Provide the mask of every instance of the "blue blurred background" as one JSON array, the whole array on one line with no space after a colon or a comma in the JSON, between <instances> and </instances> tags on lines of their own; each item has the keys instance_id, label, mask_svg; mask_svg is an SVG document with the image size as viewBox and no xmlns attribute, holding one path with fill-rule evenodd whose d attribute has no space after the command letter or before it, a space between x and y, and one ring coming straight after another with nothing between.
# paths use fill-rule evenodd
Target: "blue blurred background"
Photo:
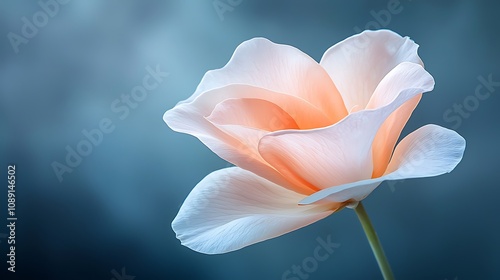
<instances>
[{"instance_id":1,"label":"blue blurred background","mask_svg":"<svg viewBox=\"0 0 500 280\"><path fill-rule=\"evenodd\" d=\"M62 0L44 10L43 4L53 1L11 1L0 2L0 117L1 179L6 177L8 164L17 164L16 274L7 273L6 253L7 182L1 182L0 201L0 255L2 279L137 279L281 279L285 271L312 255L318 239L329 237L340 246L310 274L308 279L382 279L355 213L348 209L303 229L232 253L214 256L202 255L180 245L170 225L184 199L195 184L212 171L229 166L194 138L171 131L161 119L165 111L192 94L206 70L223 67L241 41L260 36L297 47L319 61L324 51L335 43L364 29L387 28L411 37L421 46L419 53L436 82L435 90L425 95L404 131L403 136L425 124L434 123L457 130L468 142L463 162L452 173L435 178L419 179L382 185L364 201L398 279L500 279L500 218L499 125L500 85L482 88L491 94L481 101L474 96L481 79L500 81L500 21L497 1L356 1L261 1L239 0L173 1L148 0L136 1ZM97 129L104 118L114 128L77 163L58 178L53 168L54 162L64 164L68 149L75 149L86 138L82 132ZM111 106L125 106L122 97L141 84L148 73L147 67L167 72L138 102L119 112ZM396 5L399 12L387 15L388 5ZM453 106L463 106L465 112L459 113Z\"/></svg>"}]
</instances>

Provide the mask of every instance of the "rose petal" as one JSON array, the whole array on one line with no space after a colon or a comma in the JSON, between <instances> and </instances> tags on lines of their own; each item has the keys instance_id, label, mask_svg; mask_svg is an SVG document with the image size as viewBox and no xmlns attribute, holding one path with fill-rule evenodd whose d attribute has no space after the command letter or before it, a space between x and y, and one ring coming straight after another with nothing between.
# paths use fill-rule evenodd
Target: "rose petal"
<instances>
[{"instance_id":1,"label":"rose petal","mask_svg":"<svg viewBox=\"0 0 500 280\"><path fill-rule=\"evenodd\" d=\"M182 244L196 251L208 254L218 254L233 251L252 244L282 235L289 232L308 225L329 215L343 205L339 203L322 204L309 206L298 206L297 204L304 196L283 188L252 173L239 168L234 167L215 171L204 178L190 193L183 204L178 214L172 223L172 227Z\"/></svg>"},{"instance_id":2,"label":"rose petal","mask_svg":"<svg viewBox=\"0 0 500 280\"><path fill-rule=\"evenodd\" d=\"M249 127L267 131L273 131L287 129L299 129L299 127L293 118L279 106L269 101L260 99L250 98L242 98L238 99L228 99L218 104L207 119L213 123L224 125L235 125Z\"/></svg>"},{"instance_id":3,"label":"rose petal","mask_svg":"<svg viewBox=\"0 0 500 280\"><path fill-rule=\"evenodd\" d=\"M466 144L465 139L456 132L437 125L430 124L422 127L405 137L397 146L386 172L386 176L390 176L391 180L405 178L410 178L431 177L451 172L462 159Z\"/></svg>"},{"instance_id":4,"label":"rose petal","mask_svg":"<svg viewBox=\"0 0 500 280\"><path fill-rule=\"evenodd\" d=\"M190 102L206 91L232 84L242 84L255 86L273 91L298 97L318 108L330 118L331 123L335 122L347 115L342 99L331 79L322 67L310 57L301 51L291 46L274 43L264 38L255 38L244 42L237 47L231 59L223 68L207 72L193 95L184 102Z\"/></svg>"},{"instance_id":5,"label":"rose petal","mask_svg":"<svg viewBox=\"0 0 500 280\"><path fill-rule=\"evenodd\" d=\"M295 130L279 131L268 134L261 139L259 146L259 152L265 160L287 178L302 179L322 189L371 178L372 170L372 146L373 140L379 128L391 113L419 93L432 90L434 83L432 77L418 64L406 62L395 67L382 81L376 91L381 90L393 98L377 109L360 111L351 114L338 123L328 127L310 130Z\"/></svg>"},{"instance_id":6,"label":"rose petal","mask_svg":"<svg viewBox=\"0 0 500 280\"><path fill-rule=\"evenodd\" d=\"M241 98L243 99L229 99L218 104L212 113L207 119L220 129L229 135L240 141L246 148L250 149L252 154L260 156L258 149L258 143L263 136L271 131L287 129L300 129L291 116L278 106L268 101L259 99ZM316 187L307 184L302 191L299 190L304 183L294 181L288 178L295 191L299 191L302 193L310 193L311 189L317 191ZM260 161L265 162L261 157Z\"/></svg>"},{"instance_id":7,"label":"rose petal","mask_svg":"<svg viewBox=\"0 0 500 280\"><path fill-rule=\"evenodd\" d=\"M417 54L418 45L407 37L403 37L391 31L387 30L369 31L369 30L348 38L336 44L326 51L322 58L320 63L327 71L342 96L346 108L349 111L357 105L364 109L367 104L373 92L383 77L397 65L406 61L424 65Z\"/></svg>"},{"instance_id":8,"label":"rose petal","mask_svg":"<svg viewBox=\"0 0 500 280\"><path fill-rule=\"evenodd\" d=\"M171 129L180 132L190 134L196 137L215 153L222 158L236 165L253 172L284 187L306 194L310 194L315 190L284 177L260 157L255 148L258 143L259 138L248 138L243 141L224 131L220 125L216 125L207 119L217 105L231 98L252 98L265 100L277 105L294 118L299 127L318 126L325 126L331 123L326 116L306 102L299 98L289 95L273 92L265 89L242 85L231 85L212 90L204 93L190 103L179 104L164 114L164 120Z\"/></svg>"},{"instance_id":9,"label":"rose petal","mask_svg":"<svg viewBox=\"0 0 500 280\"><path fill-rule=\"evenodd\" d=\"M345 183L369 178L372 172L371 149L370 135L377 133L375 128L370 128L365 125L371 121L365 115L356 113L349 116L338 124L325 128L311 130L283 131L268 134L262 138L258 147L261 155L269 164L278 170L283 176L305 184L309 183L319 189L327 188L333 185L340 185Z\"/></svg>"},{"instance_id":10,"label":"rose petal","mask_svg":"<svg viewBox=\"0 0 500 280\"><path fill-rule=\"evenodd\" d=\"M322 201L342 202L351 200L360 201L370 194L382 181L389 180L395 180L437 176L442 174L451 172L462 159L466 144L464 138L454 131L435 125L427 125L418 129L407 136L398 144L385 175L381 177L351 183L322 190L304 199L299 203L305 205L315 203Z\"/></svg>"}]
</instances>

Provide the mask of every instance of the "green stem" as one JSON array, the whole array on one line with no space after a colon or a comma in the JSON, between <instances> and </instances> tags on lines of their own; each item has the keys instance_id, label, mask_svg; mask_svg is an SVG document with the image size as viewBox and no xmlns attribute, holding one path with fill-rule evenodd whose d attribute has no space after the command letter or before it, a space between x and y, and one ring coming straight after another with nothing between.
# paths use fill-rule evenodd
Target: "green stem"
<instances>
[{"instance_id":1,"label":"green stem","mask_svg":"<svg viewBox=\"0 0 500 280\"><path fill-rule=\"evenodd\" d=\"M359 219L367 237L373 252L377 261L382 274L385 280L395 280L389 264L385 255L379 239L369 218L364 208L363 204L360 201L355 210L355 211Z\"/></svg>"}]
</instances>

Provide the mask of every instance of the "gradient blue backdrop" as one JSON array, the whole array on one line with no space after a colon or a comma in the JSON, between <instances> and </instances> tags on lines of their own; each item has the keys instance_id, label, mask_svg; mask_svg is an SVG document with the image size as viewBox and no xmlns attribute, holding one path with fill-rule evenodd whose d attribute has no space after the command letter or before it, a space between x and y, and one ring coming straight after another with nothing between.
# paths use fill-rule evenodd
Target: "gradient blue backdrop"
<instances>
[{"instance_id":1,"label":"gradient blue backdrop","mask_svg":"<svg viewBox=\"0 0 500 280\"><path fill-rule=\"evenodd\" d=\"M311 255L317 245L316 238L329 236L340 246L308 279L382 279L355 213L348 209L303 229L229 254L212 256L202 255L180 245L170 226L182 202L194 185L210 172L229 166L194 138L171 131L161 119L165 111L192 94L206 70L223 67L241 41L260 36L297 47L317 60L333 44L368 27L377 28L371 21L392 1L230 1L236 6L219 16L212 1L120 1L74 0L59 6L59 11L15 52L8 38L9 31L21 35L24 17L31 21L34 14L43 10L37 1L11 1L0 2L0 144L2 188L0 192L0 267L3 279L117 279L112 271L134 276L135 280L158 279L281 279L284 272ZM425 94L402 135L430 122L455 129L468 140L464 160L452 173L435 178L408 180L390 185L384 183L364 201L398 279L500 279L500 220L499 123L500 87L495 87L488 99L481 101L460 124L443 118L446 111L472 97L481 77L500 81L500 26L498 1L420 1L400 0L401 12L383 20L378 25L411 37L421 46L419 53L436 82L435 91ZM6 165L17 164L17 278L7 273L5 228L6 208ZM84 137L81 130L96 129L103 118L109 118L115 128L59 183L51 165L55 161L64 163L67 145L74 148ZM147 66L157 67L170 75L123 119L111 109L111 104L142 82Z\"/></svg>"}]
</instances>

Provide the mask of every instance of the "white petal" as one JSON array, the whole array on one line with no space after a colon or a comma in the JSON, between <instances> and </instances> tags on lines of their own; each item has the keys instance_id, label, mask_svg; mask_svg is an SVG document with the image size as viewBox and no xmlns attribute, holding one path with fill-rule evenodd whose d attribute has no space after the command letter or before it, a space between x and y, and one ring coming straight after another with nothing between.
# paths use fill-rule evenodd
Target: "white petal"
<instances>
[{"instance_id":1,"label":"white petal","mask_svg":"<svg viewBox=\"0 0 500 280\"><path fill-rule=\"evenodd\" d=\"M437 176L442 174L451 172L461 160L465 149L465 139L454 131L435 125L427 125L418 129L407 136L400 142L396 148L386 173L384 176L329 188L313 194L300 202L302 204L308 204L315 203L319 201L327 201L340 202L349 200L360 201L370 194L382 181L389 180L395 180Z\"/></svg>"},{"instance_id":2,"label":"white petal","mask_svg":"<svg viewBox=\"0 0 500 280\"><path fill-rule=\"evenodd\" d=\"M462 159L466 144L466 140L456 132L436 125L426 125L410 134L401 141L397 146L387 169L386 174L392 179L430 177L439 175L451 172Z\"/></svg>"},{"instance_id":3,"label":"white petal","mask_svg":"<svg viewBox=\"0 0 500 280\"><path fill-rule=\"evenodd\" d=\"M172 227L182 244L198 252L209 254L218 254L233 251L255 243L279 236L310 224L327 216L334 212L341 204L335 203L306 206L299 206L298 202L306 196L285 189L250 172L239 168L235 167L215 171L204 178L190 193L183 204L178 214L172 223Z\"/></svg>"},{"instance_id":4,"label":"white petal","mask_svg":"<svg viewBox=\"0 0 500 280\"><path fill-rule=\"evenodd\" d=\"M434 82L431 76L418 64L406 62L398 65L384 78L375 92L382 91L391 98L387 99L382 106L376 109L359 111L351 114L338 123L328 127L309 130L287 130L270 133L263 137L259 144L259 152L265 160L287 178L292 178L297 181L301 179L321 189L327 188L361 180L371 178L372 170L372 146L373 140L381 125L392 112L419 93L432 90Z\"/></svg>"},{"instance_id":5,"label":"white petal","mask_svg":"<svg viewBox=\"0 0 500 280\"><path fill-rule=\"evenodd\" d=\"M238 46L230 60L223 68L207 72L193 95L184 102L190 102L206 91L232 84L244 84L298 97L308 102L329 116L333 122L337 121L347 114L341 97L327 72L313 59L301 51L291 46L274 43L264 38L255 38L244 42Z\"/></svg>"},{"instance_id":6,"label":"white petal","mask_svg":"<svg viewBox=\"0 0 500 280\"><path fill-rule=\"evenodd\" d=\"M408 121L413 111L416 107L423 94L419 94L408 101L390 115L379 129L372 145L374 166L373 168L372 177L381 177L385 172L396 144L404 127Z\"/></svg>"},{"instance_id":7,"label":"white petal","mask_svg":"<svg viewBox=\"0 0 500 280\"><path fill-rule=\"evenodd\" d=\"M334 82L343 98L347 110L350 111L353 107L358 106L365 108L373 92L383 77L397 65L403 62L411 62L424 65L417 54L418 45L407 37L403 37L391 31L387 30L369 31L369 30L348 38L327 50L322 58L320 63L326 70Z\"/></svg>"}]
</instances>

